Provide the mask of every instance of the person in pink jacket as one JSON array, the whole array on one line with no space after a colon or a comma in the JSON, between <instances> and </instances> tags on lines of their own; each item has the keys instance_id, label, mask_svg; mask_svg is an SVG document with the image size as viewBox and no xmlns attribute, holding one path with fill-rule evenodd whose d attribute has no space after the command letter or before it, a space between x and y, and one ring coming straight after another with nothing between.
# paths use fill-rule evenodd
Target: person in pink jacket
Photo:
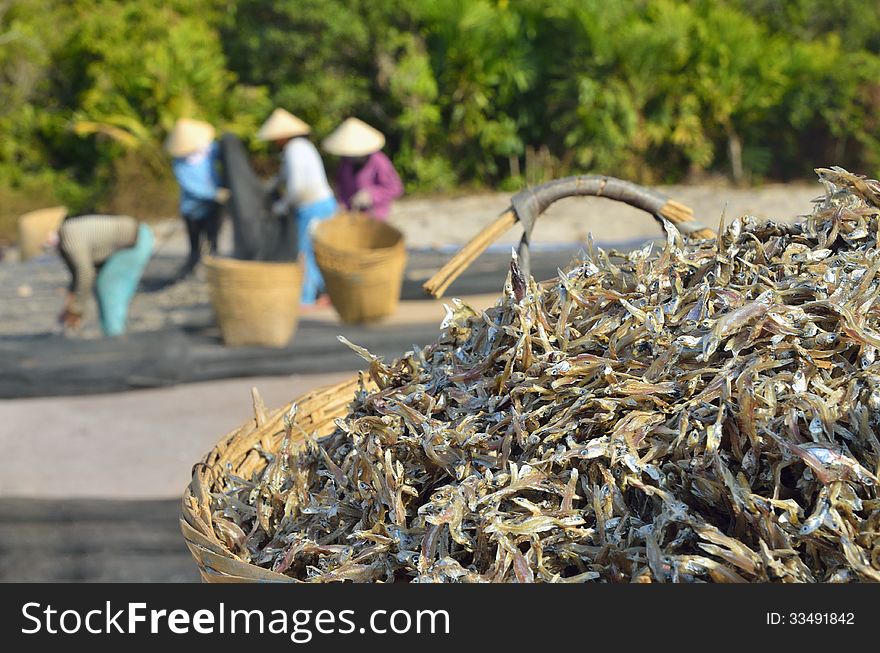
<instances>
[{"instance_id":1,"label":"person in pink jacket","mask_svg":"<svg viewBox=\"0 0 880 653\"><path fill-rule=\"evenodd\" d=\"M347 118L323 143L324 150L341 158L336 177L336 192L339 199L351 210L364 211L381 220L387 219L393 201L403 194L403 185L391 161L381 150L385 143L384 134L356 118Z\"/></svg>"}]
</instances>

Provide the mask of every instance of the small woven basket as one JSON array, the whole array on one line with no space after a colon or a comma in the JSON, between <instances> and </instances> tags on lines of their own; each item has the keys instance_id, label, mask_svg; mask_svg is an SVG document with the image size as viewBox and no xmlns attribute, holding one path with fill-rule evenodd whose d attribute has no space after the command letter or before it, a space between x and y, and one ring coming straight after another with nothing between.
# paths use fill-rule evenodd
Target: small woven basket
<instances>
[{"instance_id":1,"label":"small woven basket","mask_svg":"<svg viewBox=\"0 0 880 653\"><path fill-rule=\"evenodd\" d=\"M390 225L360 214L344 213L329 220L319 223L313 235L313 246L316 261L321 271L331 300L344 323L359 323L373 321L391 314L396 310L399 301L406 260L405 244L402 233Z\"/></svg>"},{"instance_id":2,"label":"small woven basket","mask_svg":"<svg viewBox=\"0 0 880 653\"><path fill-rule=\"evenodd\" d=\"M218 320L224 343L228 346L254 346L283 347L292 339L298 323L300 296L302 284L302 270L300 264L295 262L275 262L247 261L227 258L207 257L205 261L206 277L212 304Z\"/></svg>"},{"instance_id":3,"label":"small woven basket","mask_svg":"<svg viewBox=\"0 0 880 653\"><path fill-rule=\"evenodd\" d=\"M254 392L254 419L225 436L221 441L193 470L193 477L183 498L180 526L188 547L197 562L203 580L210 583L222 583L262 581L291 582L292 578L246 562L230 552L227 546L218 539L212 525L211 499L208 492L217 490L218 471L225 469L244 478L250 478L256 473L261 472L267 463L266 457L256 451L278 452L284 435L282 419L292 404L267 414L258 393ZM335 419L344 416L358 386L358 377L311 392L295 400L297 407L296 421L303 431L318 437L333 432ZM301 442L301 438L292 442L294 446ZM298 437L294 431L292 438Z\"/></svg>"},{"instance_id":4,"label":"small woven basket","mask_svg":"<svg viewBox=\"0 0 880 653\"><path fill-rule=\"evenodd\" d=\"M39 255L43 250L43 246L51 232L58 230L67 213L66 207L59 206L32 211L21 215L18 220L18 243L21 261Z\"/></svg>"}]
</instances>

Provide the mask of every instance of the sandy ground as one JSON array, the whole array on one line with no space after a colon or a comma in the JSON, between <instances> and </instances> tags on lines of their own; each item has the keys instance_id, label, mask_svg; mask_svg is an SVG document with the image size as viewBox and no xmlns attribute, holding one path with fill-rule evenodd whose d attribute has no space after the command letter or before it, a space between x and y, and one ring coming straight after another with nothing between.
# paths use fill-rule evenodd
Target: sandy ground
<instances>
[{"instance_id":1,"label":"sandy ground","mask_svg":"<svg viewBox=\"0 0 880 653\"><path fill-rule=\"evenodd\" d=\"M408 247L415 249L456 249L509 207L511 193L484 193L452 198L427 198L403 199L393 206L389 222L403 232ZM668 186L656 189L667 196L693 208L697 219L715 229L724 213L727 221L743 215L752 215L759 218L790 222L809 212L812 207L811 201L823 192L820 184L794 183L790 184L770 184L756 188L743 189L718 185ZM611 246L639 239L649 239L662 234L659 225L644 212L619 202L601 198L568 198L553 204L537 222L532 241L542 245L565 244L585 241L591 231L596 241ZM162 253L185 253L187 247L182 227L178 220L169 220L158 225ZM519 228L513 228L498 241L499 246L517 243L521 235ZM229 252L231 248L231 233L226 229L221 240L221 246Z\"/></svg>"},{"instance_id":2,"label":"sandy ground","mask_svg":"<svg viewBox=\"0 0 880 653\"><path fill-rule=\"evenodd\" d=\"M658 187L659 192L694 209L696 219L713 229L717 227L723 213L727 221L748 214L763 219L790 222L811 211L811 201L824 191L819 184L798 183L794 184L772 184L750 189L741 189L708 185ZM599 198L567 198L552 205L536 224L532 240L541 244L584 242L591 231L596 242L611 245L655 237L661 234L660 227L646 213L615 201ZM398 202L391 213L390 222L403 231L409 244L414 247L439 248L464 244L482 227L509 207L510 194L494 193L439 200L415 199ZM518 241L522 231L514 227L498 243L513 244Z\"/></svg>"},{"instance_id":3,"label":"sandy ground","mask_svg":"<svg viewBox=\"0 0 880 653\"><path fill-rule=\"evenodd\" d=\"M256 385L268 407L278 408L307 391L349 378L352 373L228 380L108 395L0 401L0 448L5 453L0 459L0 496L61 499L90 498L136 499L180 497L191 476L191 467L227 433L253 417L250 388Z\"/></svg>"}]
</instances>

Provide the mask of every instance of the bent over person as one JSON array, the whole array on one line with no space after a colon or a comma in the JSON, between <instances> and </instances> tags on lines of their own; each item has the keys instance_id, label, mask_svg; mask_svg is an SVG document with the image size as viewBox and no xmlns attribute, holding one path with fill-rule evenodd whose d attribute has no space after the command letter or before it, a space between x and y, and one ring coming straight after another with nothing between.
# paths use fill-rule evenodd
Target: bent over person
<instances>
[{"instance_id":1,"label":"bent over person","mask_svg":"<svg viewBox=\"0 0 880 653\"><path fill-rule=\"evenodd\" d=\"M70 271L72 278L61 319L66 327L79 326L93 292L96 297L102 330L105 335L114 336L122 335L126 329L129 306L134 296L145 268L152 254L154 238L151 229L130 216L114 215L82 215L65 219L57 233L59 252Z\"/></svg>"}]
</instances>

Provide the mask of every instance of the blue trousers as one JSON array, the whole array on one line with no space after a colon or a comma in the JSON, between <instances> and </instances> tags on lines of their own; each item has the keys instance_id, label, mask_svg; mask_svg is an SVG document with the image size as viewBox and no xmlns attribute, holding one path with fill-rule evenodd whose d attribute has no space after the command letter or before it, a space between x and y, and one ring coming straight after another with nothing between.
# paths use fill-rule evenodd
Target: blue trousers
<instances>
[{"instance_id":1,"label":"blue trousers","mask_svg":"<svg viewBox=\"0 0 880 653\"><path fill-rule=\"evenodd\" d=\"M129 306L135 294L145 268L152 254L154 239L153 233L147 225L139 225L137 241L133 247L119 250L113 254L106 260L96 278L95 288L100 314L101 327L106 336L121 336L126 329Z\"/></svg>"},{"instance_id":2,"label":"blue trousers","mask_svg":"<svg viewBox=\"0 0 880 653\"><path fill-rule=\"evenodd\" d=\"M324 290L324 282L314 256L312 241L312 233L316 225L321 221L332 217L337 211L337 203L335 198L331 197L311 204L298 207L296 213L299 249L304 261L304 276L301 300L302 304L313 304L317 298Z\"/></svg>"}]
</instances>

